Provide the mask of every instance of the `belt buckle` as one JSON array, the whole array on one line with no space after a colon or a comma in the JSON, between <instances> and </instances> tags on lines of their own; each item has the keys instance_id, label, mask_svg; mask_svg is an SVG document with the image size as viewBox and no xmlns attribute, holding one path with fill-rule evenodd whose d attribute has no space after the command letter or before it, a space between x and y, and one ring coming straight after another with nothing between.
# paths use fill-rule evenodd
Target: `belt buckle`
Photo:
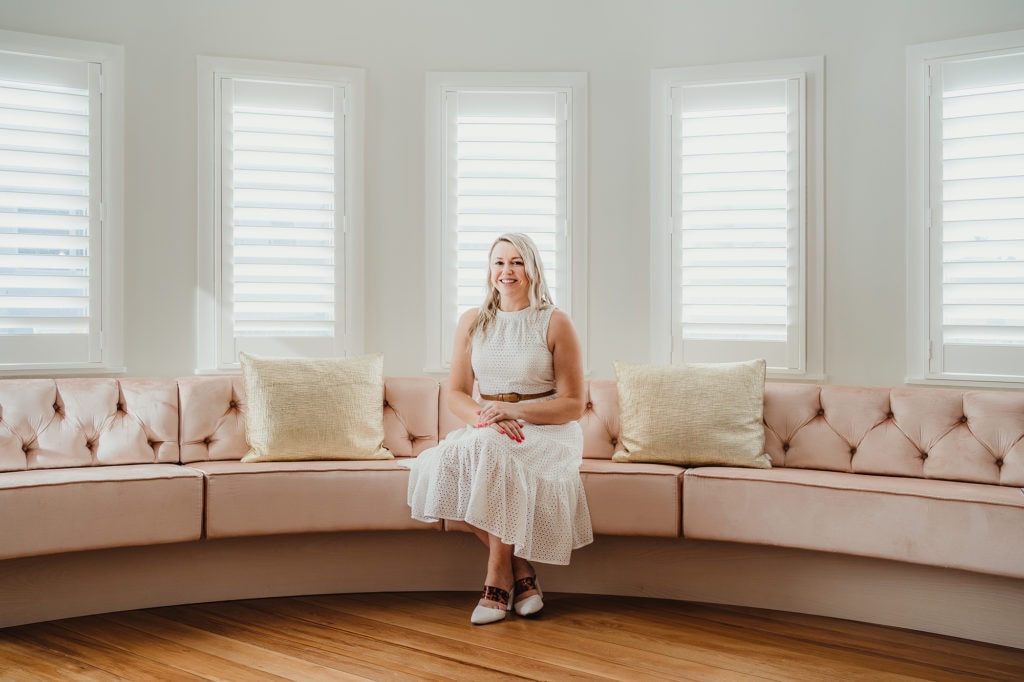
<instances>
[{"instance_id":1,"label":"belt buckle","mask_svg":"<svg viewBox=\"0 0 1024 682\"><path fill-rule=\"evenodd\" d=\"M503 401L512 403L516 403L520 402L522 398L520 394L515 392L507 393L502 395Z\"/></svg>"}]
</instances>

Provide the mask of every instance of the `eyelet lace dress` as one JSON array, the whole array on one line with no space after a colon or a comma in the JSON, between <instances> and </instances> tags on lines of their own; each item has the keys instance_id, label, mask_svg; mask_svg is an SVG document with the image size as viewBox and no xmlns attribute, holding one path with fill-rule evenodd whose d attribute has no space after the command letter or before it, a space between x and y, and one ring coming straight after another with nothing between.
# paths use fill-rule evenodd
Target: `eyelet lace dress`
<instances>
[{"instance_id":1,"label":"eyelet lace dress","mask_svg":"<svg viewBox=\"0 0 1024 682\"><path fill-rule=\"evenodd\" d=\"M524 441L516 442L492 428L477 428L472 424L452 432L435 447L404 464L411 469L407 498L414 519L432 523L439 519L462 520L515 546L514 554L528 560L559 565L568 565L572 551L593 541L590 516L579 472L584 438L578 422L557 425L523 425ZM553 308L497 313L497 318L485 338L475 335L472 346L472 364L481 394L490 395L511 392L526 394L542 393L554 388L553 358L547 346L547 331ZM535 402L553 399L550 395Z\"/></svg>"}]
</instances>

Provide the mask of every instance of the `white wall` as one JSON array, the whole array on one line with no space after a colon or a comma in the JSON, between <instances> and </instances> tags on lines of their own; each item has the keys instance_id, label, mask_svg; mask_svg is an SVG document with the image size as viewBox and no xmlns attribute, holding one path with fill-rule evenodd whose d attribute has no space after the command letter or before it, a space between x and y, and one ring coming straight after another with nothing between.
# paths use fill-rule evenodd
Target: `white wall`
<instances>
[{"instance_id":1,"label":"white wall","mask_svg":"<svg viewBox=\"0 0 1024 682\"><path fill-rule=\"evenodd\" d=\"M179 376L194 372L196 205L196 56L200 54L355 66L366 68L366 350L384 352L386 374L420 375L426 359L416 340L424 337L423 122L424 73L429 70L563 70L589 73L590 173L590 363L593 376L611 377L613 360L647 361L649 345L649 122L649 84L651 68L821 55L826 57L826 370L829 382L896 386L904 381L905 218L904 209L905 47L911 44L1024 28L1024 2L1013 0L237 0L0 0L0 28L123 44L126 61L125 302L127 367L130 375Z\"/></svg>"}]
</instances>

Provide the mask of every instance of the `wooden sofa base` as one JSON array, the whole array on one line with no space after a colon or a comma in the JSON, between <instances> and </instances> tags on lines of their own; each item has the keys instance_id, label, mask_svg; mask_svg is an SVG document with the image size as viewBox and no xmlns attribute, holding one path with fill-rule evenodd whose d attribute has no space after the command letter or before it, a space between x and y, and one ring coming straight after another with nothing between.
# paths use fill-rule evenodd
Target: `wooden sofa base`
<instances>
[{"instance_id":1,"label":"wooden sofa base","mask_svg":"<svg viewBox=\"0 0 1024 682\"><path fill-rule=\"evenodd\" d=\"M409 591L478 591L485 563L484 548L470 535L455 532L397 531L256 537L81 552L0 561L0 627L98 613L178 604L304 594ZM1024 649L1024 580L853 556L730 543L652 538L599 536L594 544L575 553L571 567L540 566L543 586L551 592L611 594L739 605L825 616L912 629Z\"/></svg>"}]
</instances>

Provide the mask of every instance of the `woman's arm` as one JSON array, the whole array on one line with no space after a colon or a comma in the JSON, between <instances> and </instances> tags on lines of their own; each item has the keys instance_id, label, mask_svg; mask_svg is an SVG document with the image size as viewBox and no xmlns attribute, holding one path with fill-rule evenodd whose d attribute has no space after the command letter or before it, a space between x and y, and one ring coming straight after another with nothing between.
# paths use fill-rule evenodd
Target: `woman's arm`
<instances>
[{"instance_id":1,"label":"woman's arm","mask_svg":"<svg viewBox=\"0 0 1024 682\"><path fill-rule=\"evenodd\" d=\"M557 397L548 401L516 403L486 402L480 411L480 422L497 425L507 420L520 420L534 424L563 424L578 419L585 411L584 379L581 348L571 319L563 311L555 310L549 323L547 341L553 356L553 366Z\"/></svg>"},{"instance_id":2,"label":"woman's arm","mask_svg":"<svg viewBox=\"0 0 1024 682\"><path fill-rule=\"evenodd\" d=\"M471 362L471 343L468 331L478 315L478 308L467 310L460 318L455 333L447 393L448 407L459 419L468 424L475 424L479 422L478 413L480 406L473 398L475 379Z\"/></svg>"}]
</instances>

